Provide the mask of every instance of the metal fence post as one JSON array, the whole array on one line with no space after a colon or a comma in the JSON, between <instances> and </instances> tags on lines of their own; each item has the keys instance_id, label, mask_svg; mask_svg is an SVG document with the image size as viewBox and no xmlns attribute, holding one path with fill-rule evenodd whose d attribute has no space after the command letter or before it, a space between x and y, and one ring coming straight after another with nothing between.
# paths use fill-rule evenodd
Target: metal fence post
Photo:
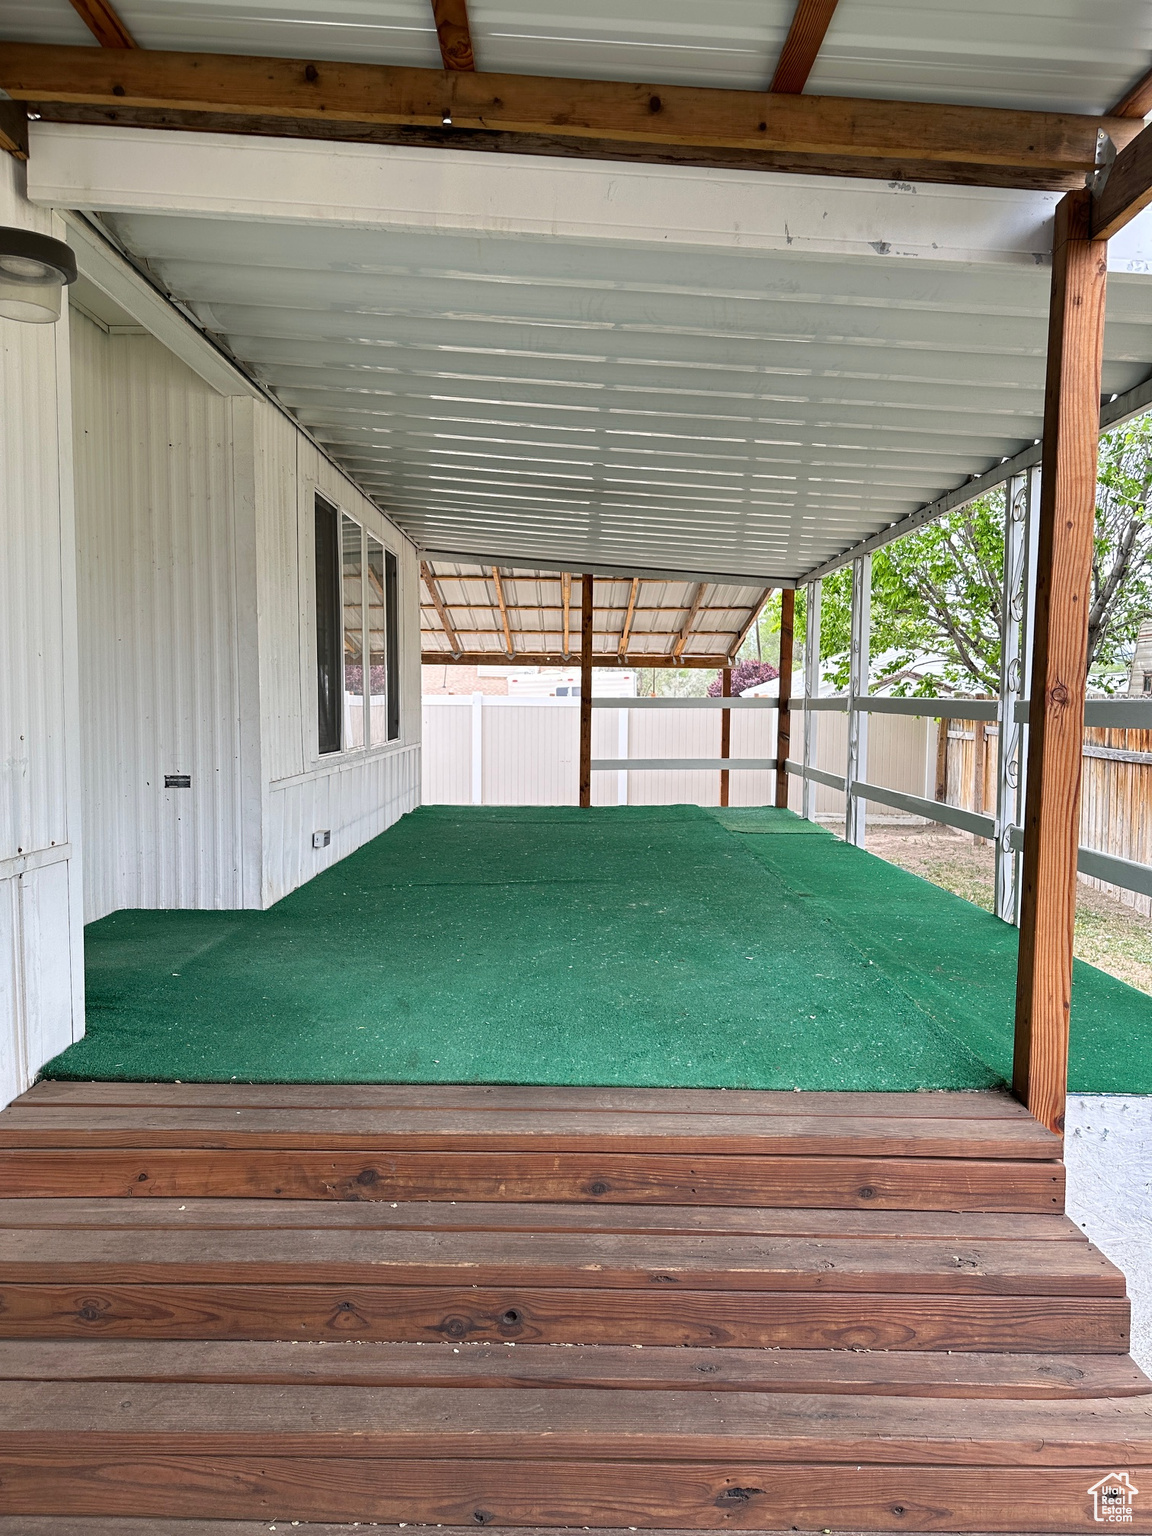
<instances>
[{"instance_id":1,"label":"metal fence post","mask_svg":"<svg viewBox=\"0 0 1152 1536\"><path fill-rule=\"evenodd\" d=\"M820 615L822 584L820 580L808 584L806 588L806 622L804 664L805 670L805 704L819 695L820 681ZM816 783L807 777L807 770L815 765L817 753L817 729L819 717L818 712L806 707L803 722L803 764L805 771L803 786L802 813L804 818L812 821L816 820Z\"/></svg>"},{"instance_id":2,"label":"metal fence post","mask_svg":"<svg viewBox=\"0 0 1152 1536\"><path fill-rule=\"evenodd\" d=\"M870 652L871 556L865 555L853 561L852 575L850 674L848 697L848 745L845 787L846 840L857 846L864 846L866 829L866 801L853 793L854 783L867 779L868 714L858 709L858 700L867 697L869 689Z\"/></svg>"},{"instance_id":3,"label":"metal fence post","mask_svg":"<svg viewBox=\"0 0 1152 1536\"><path fill-rule=\"evenodd\" d=\"M1014 924L1017 920L1019 856L1011 844L1020 813L1021 748L1022 728L1015 715L1022 689L1022 623L1025 603L1026 545L1029 475L1012 476L1005 488L1002 612L1002 641L999 685L994 907L997 917Z\"/></svg>"}]
</instances>

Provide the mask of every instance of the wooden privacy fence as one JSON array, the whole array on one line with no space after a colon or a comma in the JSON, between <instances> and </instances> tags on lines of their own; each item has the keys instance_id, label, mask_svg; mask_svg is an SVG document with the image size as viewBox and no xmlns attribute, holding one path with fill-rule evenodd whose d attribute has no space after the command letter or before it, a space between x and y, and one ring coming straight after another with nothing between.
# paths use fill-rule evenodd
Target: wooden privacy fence
<instances>
[{"instance_id":1,"label":"wooden privacy fence","mask_svg":"<svg viewBox=\"0 0 1152 1536\"><path fill-rule=\"evenodd\" d=\"M1081 847L1142 865L1152 865L1152 729L1088 726L1085 730L1082 771L1080 841ZM956 719L942 723L937 735L937 766L935 799L973 812L995 814L996 805L999 728L996 722ZM1080 880L1114 895L1135 910L1152 916L1152 894L1123 887L1080 871Z\"/></svg>"}]
</instances>

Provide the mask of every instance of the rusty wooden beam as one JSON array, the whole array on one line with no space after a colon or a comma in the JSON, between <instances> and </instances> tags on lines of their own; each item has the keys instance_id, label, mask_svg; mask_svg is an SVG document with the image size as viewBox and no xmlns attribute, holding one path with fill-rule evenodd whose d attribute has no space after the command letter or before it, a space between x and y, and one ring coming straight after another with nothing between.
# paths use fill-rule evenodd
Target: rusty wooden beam
<instances>
[{"instance_id":1,"label":"rusty wooden beam","mask_svg":"<svg viewBox=\"0 0 1152 1536\"><path fill-rule=\"evenodd\" d=\"M685 621L677 635L674 641L671 654L674 661L679 662L696 617L702 603L707 584L702 582L698 584Z\"/></svg>"},{"instance_id":2,"label":"rusty wooden beam","mask_svg":"<svg viewBox=\"0 0 1152 1536\"><path fill-rule=\"evenodd\" d=\"M508 609L505 601L499 567L492 566L491 570L505 638L506 647L509 657L513 656L514 648L508 615Z\"/></svg>"},{"instance_id":3,"label":"rusty wooden beam","mask_svg":"<svg viewBox=\"0 0 1152 1536\"><path fill-rule=\"evenodd\" d=\"M1017 988L1013 1090L1039 1120L1055 1132L1063 1130L1066 1093L1088 622L1095 526L1096 479L1107 262L1106 243L1090 238L1091 193L1086 190L1065 196L1057 207L1054 237L1034 619L1034 632Z\"/></svg>"},{"instance_id":4,"label":"rusty wooden beam","mask_svg":"<svg viewBox=\"0 0 1152 1536\"><path fill-rule=\"evenodd\" d=\"M775 803L778 808L787 808L789 783L783 764L791 755L791 713L790 704L792 689L795 601L795 589L784 589L781 594L780 658L779 675L779 707L777 715L777 732L776 757L779 765L776 771L775 792Z\"/></svg>"},{"instance_id":5,"label":"rusty wooden beam","mask_svg":"<svg viewBox=\"0 0 1152 1536\"><path fill-rule=\"evenodd\" d=\"M580 705L579 780L579 805L586 808L591 806L592 693L593 624L594 612L594 577L586 572L582 579L581 624L581 682Z\"/></svg>"},{"instance_id":6,"label":"rusty wooden beam","mask_svg":"<svg viewBox=\"0 0 1152 1536\"><path fill-rule=\"evenodd\" d=\"M130 32L108 0L70 0L73 7L102 47L112 49L135 49L137 45Z\"/></svg>"},{"instance_id":7,"label":"rusty wooden beam","mask_svg":"<svg viewBox=\"0 0 1152 1536\"><path fill-rule=\"evenodd\" d=\"M421 575L430 598L452 650L453 656L459 656L462 648L456 631L428 562L422 561L420 565Z\"/></svg>"},{"instance_id":8,"label":"rusty wooden beam","mask_svg":"<svg viewBox=\"0 0 1152 1536\"><path fill-rule=\"evenodd\" d=\"M626 654L629 637L636 610L637 599L640 585L640 578L632 578L628 604L618 644L618 655L622 657Z\"/></svg>"},{"instance_id":9,"label":"rusty wooden beam","mask_svg":"<svg viewBox=\"0 0 1152 1536\"><path fill-rule=\"evenodd\" d=\"M431 0L442 61L445 70L455 72L476 70L466 0Z\"/></svg>"},{"instance_id":10,"label":"rusty wooden beam","mask_svg":"<svg viewBox=\"0 0 1152 1536\"><path fill-rule=\"evenodd\" d=\"M1122 148L1140 128L1134 119L856 98L829 98L735 90L482 73L328 61L126 49L111 50L6 42L0 54L0 87L48 120L120 122L283 136L432 144L523 153L731 166L825 174L1055 189L1079 187L1096 166L1097 132L1102 129Z\"/></svg>"},{"instance_id":11,"label":"rusty wooden beam","mask_svg":"<svg viewBox=\"0 0 1152 1536\"><path fill-rule=\"evenodd\" d=\"M772 93L800 94L804 89L837 6L838 0L799 0L769 88Z\"/></svg>"}]
</instances>

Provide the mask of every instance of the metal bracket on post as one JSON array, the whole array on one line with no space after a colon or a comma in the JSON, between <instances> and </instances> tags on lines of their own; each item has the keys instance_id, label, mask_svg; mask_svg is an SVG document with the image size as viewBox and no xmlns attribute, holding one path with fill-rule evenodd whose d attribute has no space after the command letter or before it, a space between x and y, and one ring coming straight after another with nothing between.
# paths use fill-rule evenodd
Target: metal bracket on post
<instances>
[{"instance_id":1,"label":"metal bracket on post","mask_svg":"<svg viewBox=\"0 0 1152 1536\"><path fill-rule=\"evenodd\" d=\"M819 696L820 680L820 619L822 584L819 580L806 585L806 619L804 660L805 676L805 703ZM803 723L803 764L805 771L803 786L802 813L804 818L813 822L816 818L816 782L808 777L807 770L814 767L817 754L817 731L819 714L806 706Z\"/></svg>"},{"instance_id":2,"label":"metal bracket on post","mask_svg":"<svg viewBox=\"0 0 1152 1536\"><path fill-rule=\"evenodd\" d=\"M858 708L859 699L867 697L869 689L870 659L871 554L854 559L852 572L850 675L848 697L848 746L845 782L846 804L846 841L857 846L864 846L866 831L866 801L853 793L854 782L867 780L868 714Z\"/></svg>"}]
</instances>

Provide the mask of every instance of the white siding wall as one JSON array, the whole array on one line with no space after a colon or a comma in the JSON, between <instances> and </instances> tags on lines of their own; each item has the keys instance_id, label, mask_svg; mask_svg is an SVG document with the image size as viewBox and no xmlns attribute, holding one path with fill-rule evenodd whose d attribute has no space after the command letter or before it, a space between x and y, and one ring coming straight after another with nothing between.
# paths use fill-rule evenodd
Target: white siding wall
<instances>
[{"instance_id":1,"label":"white siding wall","mask_svg":"<svg viewBox=\"0 0 1152 1536\"><path fill-rule=\"evenodd\" d=\"M58 326L34 326L0 319L0 842L0 1104L28 1086L39 1067L83 1033L83 1008L74 543L69 402L68 326L66 317ZM24 202L22 166L0 154L0 222L62 237L63 231L51 215Z\"/></svg>"},{"instance_id":2,"label":"white siding wall","mask_svg":"<svg viewBox=\"0 0 1152 1536\"><path fill-rule=\"evenodd\" d=\"M314 446L265 402L255 402L257 549L260 675L265 790L262 901L267 906L385 829L420 801L420 692L419 569L414 547ZM318 491L380 539L398 558L401 731L399 741L380 748L320 756L318 752L314 572L314 503ZM313 832L329 831L330 846L313 849Z\"/></svg>"},{"instance_id":3,"label":"white siding wall","mask_svg":"<svg viewBox=\"0 0 1152 1536\"><path fill-rule=\"evenodd\" d=\"M74 314L72 342L84 774L86 844L86 916L89 921L121 908L235 908L246 904L244 819L258 816L259 800L244 804L241 773L240 659L254 644L254 631L240 605L232 411L239 402L219 394L150 335L109 335L86 317ZM165 774L190 774L191 789L164 789Z\"/></svg>"},{"instance_id":4,"label":"white siding wall","mask_svg":"<svg viewBox=\"0 0 1152 1536\"><path fill-rule=\"evenodd\" d=\"M267 906L386 828L419 801L419 570L413 548L273 405L263 400L219 394L150 336L111 335L77 315L74 348L85 784L88 837L88 921L121 908L230 908ZM383 750L317 756L312 504L317 488L362 523L399 556L402 738ZM192 789L164 789L164 774L191 774ZM331 831L329 848L312 849L315 830Z\"/></svg>"}]
</instances>

